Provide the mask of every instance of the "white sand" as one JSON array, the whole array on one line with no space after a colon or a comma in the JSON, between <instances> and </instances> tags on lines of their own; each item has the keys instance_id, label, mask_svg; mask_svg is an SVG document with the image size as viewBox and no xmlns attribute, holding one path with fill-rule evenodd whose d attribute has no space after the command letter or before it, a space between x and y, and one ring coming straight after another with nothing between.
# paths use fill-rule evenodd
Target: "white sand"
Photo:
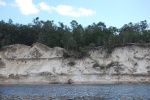
<instances>
[{"instance_id":1,"label":"white sand","mask_svg":"<svg viewBox=\"0 0 150 100\"><path fill-rule=\"evenodd\" d=\"M119 47L114 50L112 54L107 57L105 56L107 55L105 51L100 48L97 50L93 50L89 52L90 56L82 59L78 59L72 58L64 59L63 56L64 49L58 47L52 48L50 48L44 45L39 43L35 43L32 47L24 45L22 45L16 44L5 47L3 48L5 49L0 51L0 84L5 84L3 83L10 84L38 84L44 83L42 84L49 83L68 83L68 80L70 80L76 84L101 84L124 83L142 83L144 82L149 83L150 81L150 48L148 47L130 46ZM67 63L73 62L76 64L72 66ZM96 62L99 66L93 68L93 66Z\"/></svg>"}]
</instances>

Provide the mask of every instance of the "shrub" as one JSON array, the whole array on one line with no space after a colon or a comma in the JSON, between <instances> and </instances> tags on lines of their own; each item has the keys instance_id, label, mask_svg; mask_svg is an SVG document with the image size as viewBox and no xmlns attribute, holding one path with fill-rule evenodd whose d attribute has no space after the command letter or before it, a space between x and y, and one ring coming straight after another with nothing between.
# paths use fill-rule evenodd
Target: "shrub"
<instances>
[{"instance_id":1,"label":"shrub","mask_svg":"<svg viewBox=\"0 0 150 100\"><path fill-rule=\"evenodd\" d=\"M89 45L92 49L93 47L94 49L95 45L94 43L90 43Z\"/></svg>"},{"instance_id":2,"label":"shrub","mask_svg":"<svg viewBox=\"0 0 150 100\"><path fill-rule=\"evenodd\" d=\"M88 53L90 51L90 47L88 46L84 46L86 47L79 47L79 49L78 58L82 58L86 56L89 56Z\"/></svg>"},{"instance_id":3,"label":"shrub","mask_svg":"<svg viewBox=\"0 0 150 100\"><path fill-rule=\"evenodd\" d=\"M115 47L112 45L110 45L106 47L107 49L107 54L111 54L113 51Z\"/></svg>"}]
</instances>

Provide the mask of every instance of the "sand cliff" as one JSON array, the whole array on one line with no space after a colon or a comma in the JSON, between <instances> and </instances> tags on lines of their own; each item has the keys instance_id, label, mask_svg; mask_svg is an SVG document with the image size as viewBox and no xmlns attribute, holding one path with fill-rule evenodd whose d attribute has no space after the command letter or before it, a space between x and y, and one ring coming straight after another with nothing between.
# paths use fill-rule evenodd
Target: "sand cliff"
<instances>
[{"instance_id":1,"label":"sand cliff","mask_svg":"<svg viewBox=\"0 0 150 100\"><path fill-rule=\"evenodd\" d=\"M22 45L18 44L11 45L4 47L0 50L0 84L40 84L63 83L86 84L100 84L123 83L150 83L150 47L148 46L128 45L115 48L113 52L108 56L104 49L100 47L96 49L89 52L89 56L79 59L73 57L65 58L63 57L65 50L62 48L57 47L53 48L50 48L44 45L39 43L36 43L31 46Z\"/></svg>"}]
</instances>

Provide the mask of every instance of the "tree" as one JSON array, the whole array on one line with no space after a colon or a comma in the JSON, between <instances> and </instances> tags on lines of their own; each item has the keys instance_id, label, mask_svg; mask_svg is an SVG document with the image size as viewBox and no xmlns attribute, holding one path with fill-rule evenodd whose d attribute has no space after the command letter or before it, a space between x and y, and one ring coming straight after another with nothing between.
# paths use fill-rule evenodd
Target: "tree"
<instances>
[{"instance_id":1,"label":"tree","mask_svg":"<svg viewBox=\"0 0 150 100\"><path fill-rule=\"evenodd\" d=\"M67 45L67 50L72 51L76 51L77 49L77 43L73 37L72 37L70 38L69 39Z\"/></svg>"},{"instance_id":2,"label":"tree","mask_svg":"<svg viewBox=\"0 0 150 100\"><path fill-rule=\"evenodd\" d=\"M75 52L79 54L86 54L89 49L89 48L93 48L96 46L103 46L109 50L110 54L111 52L115 46L116 45L130 43L150 43L150 31L146 30L145 30L148 26L147 21L145 20L134 24L131 22L125 25L119 29L115 27L111 26L112 27L107 28L104 22L100 22L91 24L86 27L83 27L80 23L79 25L77 21L73 20L70 22L71 28L61 22L59 22L59 26L55 25L53 19L51 22L50 20L44 21L40 20L39 17L35 17L37 18L33 19L33 23L26 25L18 24L14 24L12 20L10 19L6 22L2 20L1 22L0 20L0 47L13 44L22 44L31 45L36 42L39 42L44 44L50 47L54 47L57 46L65 48L66 50Z\"/></svg>"}]
</instances>

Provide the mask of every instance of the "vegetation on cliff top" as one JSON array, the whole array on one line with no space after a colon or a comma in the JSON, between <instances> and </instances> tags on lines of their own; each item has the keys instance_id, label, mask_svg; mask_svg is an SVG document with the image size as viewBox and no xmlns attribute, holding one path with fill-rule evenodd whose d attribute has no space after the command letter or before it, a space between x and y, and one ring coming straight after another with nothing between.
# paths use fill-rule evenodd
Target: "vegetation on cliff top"
<instances>
[{"instance_id":1,"label":"vegetation on cliff top","mask_svg":"<svg viewBox=\"0 0 150 100\"><path fill-rule=\"evenodd\" d=\"M54 21L46 20L48 21L39 20L38 16L37 18L33 20L33 22L27 25L18 24L14 24L12 20L10 18L8 22L4 22L2 19L0 22L0 47L13 44L22 44L31 45L36 42L39 42L44 44L50 47L56 47L56 46L64 48L69 51L78 52L80 56L81 55L85 55L89 49L95 47L99 46L103 46L107 48L108 53L111 53L115 45L120 45L128 43L150 43L150 31L146 30L145 30L148 26L147 21L145 20L135 24L132 23L126 24L122 27L120 29L112 26L108 28L106 27L105 23L101 22L91 24L86 27L84 27L76 21L74 20L70 22L70 27L69 27L65 25L61 22L59 22L59 25L54 24Z\"/></svg>"}]
</instances>

